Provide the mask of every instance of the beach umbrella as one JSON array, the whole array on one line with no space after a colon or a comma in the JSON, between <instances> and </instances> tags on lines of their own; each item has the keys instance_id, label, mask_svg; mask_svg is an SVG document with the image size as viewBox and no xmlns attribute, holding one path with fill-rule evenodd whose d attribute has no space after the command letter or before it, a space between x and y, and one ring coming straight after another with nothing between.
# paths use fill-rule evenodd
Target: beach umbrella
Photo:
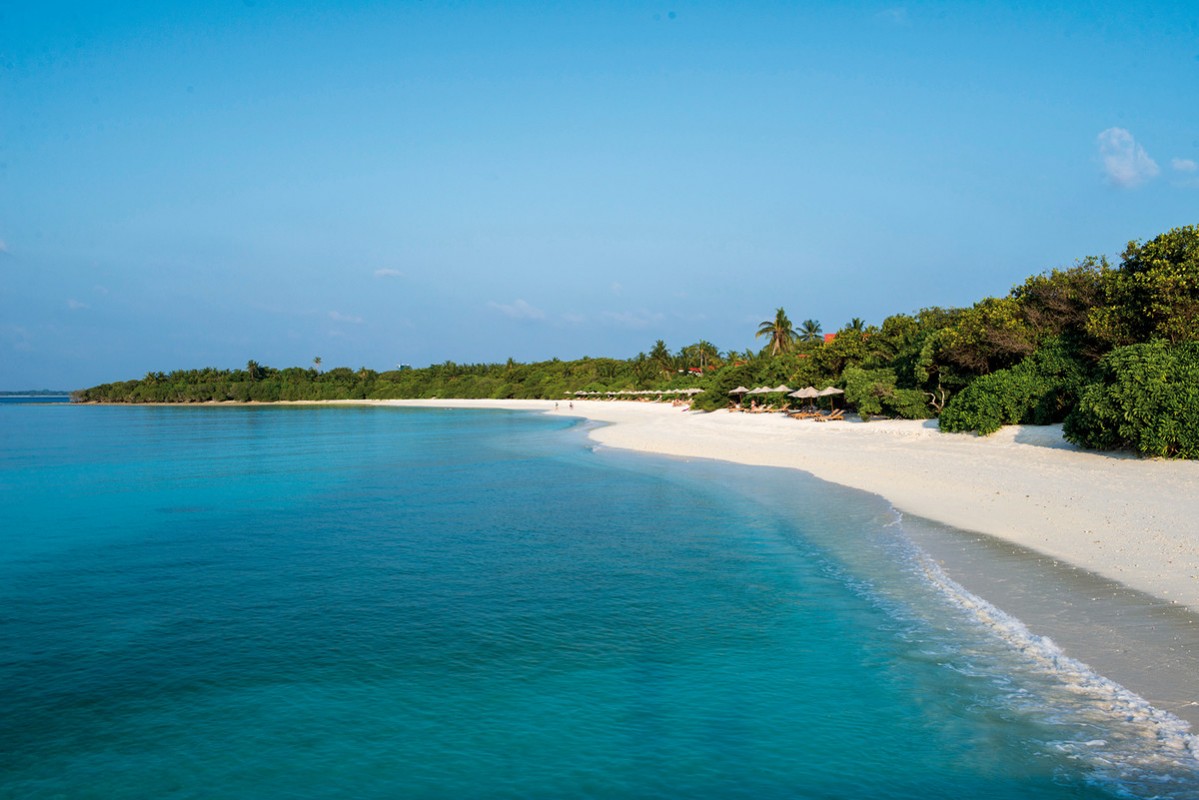
<instances>
[{"instance_id":1,"label":"beach umbrella","mask_svg":"<svg viewBox=\"0 0 1199 800\"><path fill-rule=\"evenodd\" d=\"M747 394L755 395L762 394L767 394L773 391L770 387L757 387L753 389L748 391Z\"/></svg>"},{"instance_id":2,"label":"beach umbrella","mask_svg":"<svg viewBox=\"0 0 1199 800\"><path fill-rule=\"evenodd\" d=\"M796 390L789 395L790 397L800 399L805 399L810 401L819 396L819 392L813 386L809 386L802 389Z\"/></svg>"},{"instance_id":3,"label":"beach umbrella","mask_svg":"<svg viewBox=\"0 0 1199 800\"><path fill-rule=\"evenodd\" d=\"M741 395L745 394L751 390L743 386L739 386L736 388L728 392L729 395Z\"/></svg>"},{"instance_id":4,"label":"beach umbrella","mask_svg":"<svg viewBox=\"0 0 1199 800\"><path fill-rule=\"evenodd\" d=\"M790 387L789 387L784 384L780 384L780 385L772 390L771 391L775 393L782 393L786 394L792 391Z\"/></svg>"},{"instance_id":5,"label":"beach umbrella","mask_svg":"<svg viewBox=\"0 0 1199 800\"><path fill-rule=\"evenodd\" d=\"M829 386L819 392L817 396L824 397L831 397L844 394L844 390L835 387ZM830 410L834 407L834 403L830 398Z\"/></svg>"}]
</instances>

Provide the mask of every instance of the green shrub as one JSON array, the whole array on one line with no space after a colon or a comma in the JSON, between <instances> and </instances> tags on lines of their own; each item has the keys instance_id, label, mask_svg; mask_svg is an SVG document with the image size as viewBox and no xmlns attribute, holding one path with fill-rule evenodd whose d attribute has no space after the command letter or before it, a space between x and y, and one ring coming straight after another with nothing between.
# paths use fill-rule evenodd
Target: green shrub
<instances>
[{"instance_id":1,"label":"green shrub","mask_svg":"<svg viewBox=\"0 0 1199 800\"><path fill-rule=\"evenodd\" d=\"M990 435L1006 424L1047 424L1062 421L1075 405L1086 384L1089 373L1086 363L1061 339L1051 339L1035 352L1013 367L995 372L976 379L949 401L940 418L941 430L952 432L976 431L981 435Z\"/></svg>"},{"instance_id":2,"label":"green shrub","mask_svg":"<svg viewBox=\"0 0 1199 800\"><path fill-rule=\"evenodd\" d=\"M1081 446L1094 449L1131 449L1141 456L1199 459L1199 341L1176 345L1157 341L1117 348L1100 360L1100 377L1083 392L1075 410L1067 417L1064 431L1066 439Z\"/></svg>"},{"instance_id":3,"label":"green shrub","mask_svg":"<svg viewBox=\"0 0 1199 800\"><path fill-rule=\"evenodd\" d=\"M843 374L846 402L855 408L863 420L869 420L872 416L883 415L911 419L925 419L932 415L924 392L909 388L904 389L896 388L897 378L896 372L891 369L864 369L856 367L848 367Z\"/></svg>"}]
</instances>

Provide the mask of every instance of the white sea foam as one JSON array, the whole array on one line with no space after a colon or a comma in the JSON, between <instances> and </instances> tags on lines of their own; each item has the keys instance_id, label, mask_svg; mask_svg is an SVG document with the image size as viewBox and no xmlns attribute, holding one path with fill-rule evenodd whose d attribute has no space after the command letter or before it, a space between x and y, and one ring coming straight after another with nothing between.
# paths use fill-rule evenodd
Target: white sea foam
<instances>
[{"instance_id":1,"label":"white sea foam","mask_svg":"<svg viewBox=\"0 0 1199 800\"><path fill-rule=\"evenodd\" d=\"M1101 735L1051 741L1046 744L1060 755L1085 764L1091 780L1121 795L1137 797L1199 798L1199 738L1191 732L1189 724L1106 677L1064 651L1048 637L1034 633L1023 622L976 595L948 575L934 559L903 534L898 541L914 571L975 626L1005 646L1017 659L1018 668L1031 676L1040 676L1032 691L1018 688L1003 695L1010 710L1030 720L1082 728ZM1005 680L985 658L974 660L967 656L949 667L1000 684ZM902 515L893 510L894 520L888 526L902 531Z\"/></svg>"}]
</instances>

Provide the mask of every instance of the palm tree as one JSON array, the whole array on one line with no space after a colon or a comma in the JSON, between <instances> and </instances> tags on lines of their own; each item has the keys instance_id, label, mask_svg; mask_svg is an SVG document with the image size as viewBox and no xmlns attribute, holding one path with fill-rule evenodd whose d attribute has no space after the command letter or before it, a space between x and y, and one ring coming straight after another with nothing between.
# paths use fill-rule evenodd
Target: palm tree
<instances>
[{"instance_id":1,"label":"palm tree","mask_svg":"<svg viewBox=\"0 0 1199 800\"><path fill-rule=\"evenodd\" d=\"M820 323L814 320L809 319L802 322L799 337L803 342L819 342L822 338L822 329Z\"/></svg>"},{"instance_id":2,"label":"palm tree","mask_svg":"<svg viewBox=\"0 0 1199 800\"><path fill-rule=\"evenodd\" d=\"M670 374L674 369L673 358L663 340L658 339L649 354L650 361L653 361L664 374Z\"/></svg>"},{"instance_id":3,"label":"palm tree","mask_svg":"<svg viewBox=\"0 0 1199 800\"><path fill-rule=\"evenodd\" d=\"M771 355L776 355L781 352L789 351L798 335L783 308L779 307L776 312L775 320L766 320L761 323L755 337L770 336Z\"/></svg>"},{"instance_id":4,"label":"palm tree","mask_svg":"<svg viewBox=\"0 0 1199 800\"><path fill-rule=\"evenodd\" d=\"M700 341L684 348L682 354L687 365L696 365L703 372L709 365L714 365L720 361L720 354L716 346L705 340Z\"/></svg>"},{"instance_id":5,"label":"palm tree","mask_svg":"<svg viewBox=\"0 0 1199 800\"><path fill-rule=\"evenodd\" d=\"M706 340L701 340L695 345L700 364L701 369L705 369L710 365L715 364L720 361L720 357L718 348L710 342Z\"/></svg>"},{"instance_id":6,"label":"palm tree","mask_svg":"<svg viewBox=\"0 0 1199 800\"><path fill-rule=\"evenodd\" d=\"M846 330L860 333L864 331L865 327L864 320L855 316L846 326Z\"/></svg>"},{"instance_id":7,"label":"palm tree","mask_svg":"<svg viewBox=\"0 0 1199 800\"><path fill-rule=\"evenodd\" d=\"M319 373L322 362L322 359L319 355L313 358L314 367Z\"/></svg>"}]
</instances>

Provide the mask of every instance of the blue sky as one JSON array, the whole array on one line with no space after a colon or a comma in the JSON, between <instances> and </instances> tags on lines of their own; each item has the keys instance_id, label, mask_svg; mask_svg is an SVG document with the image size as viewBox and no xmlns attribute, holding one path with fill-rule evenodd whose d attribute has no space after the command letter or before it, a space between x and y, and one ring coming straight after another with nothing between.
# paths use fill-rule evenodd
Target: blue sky
<instances>
[{"instance_id":1,"label":"blue sky","mask_svg":"<svg viewBox=\"0 0 1199 800\"><path fill-rule=\"evenodd\" d=\"M929 305L956 306L1003 293L1026 276L1199 220L1199 14L1179 3L977 3L621 2L603 3L355 2L0 2L0 389L73 388L180 367L311 364L364 366L636 355L661 337L674 349L704 338L725 349L753 347L755 326L783 305L793 320L816 319L831 332L856 315L871 323Z\"/></svg>"}]
</instances>

